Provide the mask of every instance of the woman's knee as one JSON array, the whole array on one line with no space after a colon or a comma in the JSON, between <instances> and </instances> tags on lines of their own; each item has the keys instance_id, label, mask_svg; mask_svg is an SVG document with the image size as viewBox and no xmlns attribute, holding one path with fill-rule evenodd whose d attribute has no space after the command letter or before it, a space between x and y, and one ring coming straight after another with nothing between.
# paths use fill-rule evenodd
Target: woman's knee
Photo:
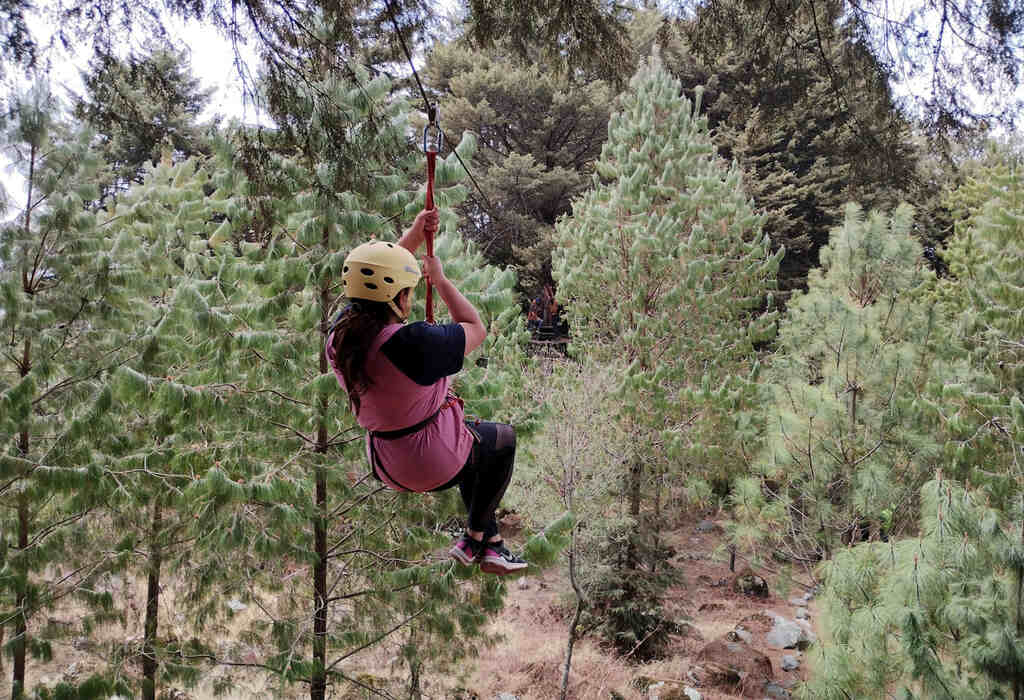
<instances>
[{"instance_id":1,"label":"woman's knee","mask_svg":"<svg viewBox=\"0 0 1024 700\"><path fill-rule=\"evenodd\" d=\"M496 426L495 448L497 451L510 450L514 453L516 446L516 436L514 428L510 425L498 423Z\"/></svg>"}]
</instances>

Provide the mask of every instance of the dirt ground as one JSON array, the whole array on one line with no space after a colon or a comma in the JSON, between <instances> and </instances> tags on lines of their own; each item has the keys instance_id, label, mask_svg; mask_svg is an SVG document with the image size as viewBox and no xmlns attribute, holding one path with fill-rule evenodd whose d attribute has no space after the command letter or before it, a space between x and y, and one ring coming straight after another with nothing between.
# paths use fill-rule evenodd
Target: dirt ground
<instances>
[{"instance_id":1,"label":"dirt ground","mask_svg":"<svg viewBox=\"0 0 1024 700\"><path fill-rule=\"evenodd\" d=\"M808 665L805 653L793 649L781 650L769 648L764 639L775 613L792 620L806 587L796 583L786 585L782 577L754 566L754 573L763 577L769 589L766 597L735 592L727 554L722 553L720 528L710 528L712 521L684 523L663 535L676 552L672 563L682 572L683 584L669 591L665 604L675 621L687 623L687 633L673 637L669 657L642 666L625 660L594 638L585 638L575 645L567 695L575 700L641 699L686 700L685 687L695 689L703 700L770 697L761 678L745 687L733 685L712 673L717 664L697 657L713 642L730 641L746 659L767 659L777 698L804 679ZM433 675L426 669L421 684L423 700L508 700L546 700L559 697L565 662L568 628L575 605L564 565L509 580L505 609L494 619L490 630L500 636L499 642L462 666L462 674ZM51 685L61 680L82 680L105 663L81 640L71 639L54 647L54 657L49 663L29 662L29 688L39 681ZM230 691L217 697L226 700L309 697L306 688L292 687L282 692L273 680L263 674L234 671ZM160 697L166 700L213 700L213 681L220 672L216 670L193 689L167 688ZM365 654L360 663L374 676L390 675L384 650L376 656ZM334 700L372 698L374 694L350 687L337 687L328 695ZM9 694L10 658L5 658L0 676L0 696ZM782 671L783 655L795 656L801 665L794 671ZM748 647L731 632L739 625L750 635ZM813 599L805 605L812 625L817 615ZM388 692L394 697L409 697L401 692L393 685ZM735 566L741 572L745 565L741 557Z\"/></svg>"},{"instance_id":2,"label":"dirt ground","mask_svg":"<svg viewBox=\"0 0 1024 700\"><path fill-rule=\"evenodd\" d=\"M744 694L736 687L709 684L697 655L712 641L724 638L739 624L752 635L750 646L770 660L772 679L782 689L791 688L803 680L807 671L806 654L794 649L769 649L763 637L772 626L772 613L794 620L798 601L807 590L806 585L791 584L789 590L776 590L779 577L753 567L768 583L769 594L764 597L733 592L731 585L735 575L729 571L728 555L717 555L721 542L721 531L699 532L692 522L664 535L677 553L672 562L682 573L684 584L670 591L665 604L676 620L689 622L690 632L674 638L668 658L642 665L628 663L590 638L576 644L567 694L575 700L633 698L685 699L684 687L696 689L703 700L768 697L759 683ZM503 693L524 700L559 698L573 601L568 597L571 589L563 566L511 582L505 609L493 626L505 639L478 662L477 669L463 687L468 692L462 697L493 700ZM782 671L782 656L795 656L801 665L794 671ZM816 611L813 599L805 605L813 623ZM741 572L745 564L738 558L735 568ZM427 691L430 697L454 697L442 694L434 695Z\"/></svg>"}]
</instances>

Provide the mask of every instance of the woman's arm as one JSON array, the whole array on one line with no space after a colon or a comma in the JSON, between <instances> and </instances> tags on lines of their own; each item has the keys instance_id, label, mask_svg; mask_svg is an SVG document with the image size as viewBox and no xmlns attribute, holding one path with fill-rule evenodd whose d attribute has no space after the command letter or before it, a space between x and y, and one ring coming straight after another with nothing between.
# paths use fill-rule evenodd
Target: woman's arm
<instances>
[{"instance_id":1,"label":"woman's arm","mask_svg":"<svg viewBox=\"0 0 1024 700\"><path fill-rule=\"evenodd\" d=\"M486 329L476 309L444 274L440 261L436 256L424 256L424 272L429 278L447 307L452 320L462 325L465 335L465 349L464 354L468 355L481 345L486 336Z\"/></svg>"},{"instance_id":2,"label":"woman's arm","mask_svg":"<svg viewBox=\"0 0 1024 700\"><path fill-rule=\"evenodd\" d=\"M415 254L420 245L425 241L426 232L434 233L438 230L439 222L439 215L437 209L435 208L430 210L423 210L419 213L411 226L405 232L399 240L398 244Z\"/></svg>"}]
</instances>

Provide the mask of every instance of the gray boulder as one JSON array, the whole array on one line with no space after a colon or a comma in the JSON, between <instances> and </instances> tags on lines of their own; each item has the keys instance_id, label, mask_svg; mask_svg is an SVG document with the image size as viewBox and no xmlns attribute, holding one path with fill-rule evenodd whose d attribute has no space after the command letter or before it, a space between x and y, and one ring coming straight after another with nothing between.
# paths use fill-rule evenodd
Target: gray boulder
<instances>
[{"instance_id":1,"label":"gray boulder","mask_svg":"<svg viewBox=\"0 0 1024 700\"><path fill-rule=\"evenodd\" d=\"M802 620L796 621L787 619L779 615L768 613L774 618L774 627L765 635L765 642L769 647L777 649L805 648L816 641L815 635L811 630L809 624Z\"/></svg>"}]
</instances>

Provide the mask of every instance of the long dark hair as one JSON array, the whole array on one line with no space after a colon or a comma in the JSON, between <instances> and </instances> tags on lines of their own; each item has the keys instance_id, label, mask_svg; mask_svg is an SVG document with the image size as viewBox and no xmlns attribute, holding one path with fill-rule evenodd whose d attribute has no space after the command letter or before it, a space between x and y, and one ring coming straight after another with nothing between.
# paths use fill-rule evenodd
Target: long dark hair
<instances>
[{"instance_id":1,"label":"long dark hair","mask_svg":"<svg viewBox=\"0 0 1024 700\"><path fill-rule=\"evenodd\" d=\"M344 379L353 413L358 414L360 407L360 395L368 389L372 382L366 371L366 361L370 347L382 329L392 321L393 313L388 303L354 299L335 322L332 344L336 363Z\"/></svg>"}]
</instances>

